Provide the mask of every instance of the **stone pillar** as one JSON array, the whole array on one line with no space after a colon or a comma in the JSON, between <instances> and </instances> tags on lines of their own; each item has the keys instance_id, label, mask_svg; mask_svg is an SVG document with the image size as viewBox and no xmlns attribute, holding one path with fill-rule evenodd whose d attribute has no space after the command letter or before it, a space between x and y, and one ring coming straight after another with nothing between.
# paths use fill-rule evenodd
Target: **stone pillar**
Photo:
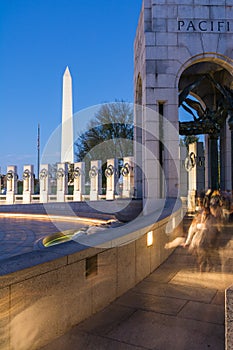
<instances>
[{"instance_id":1,"label":"stone pillar","mask_svg":"<svg viewBox=\"0 0 233 350\"><path fill-rule=\"evenodd\" d=\"M6 202L9 204L13 204L14 202L14 198L17 193L17 181L18 177L17 172L17 167L15 166L8 166L7 168L7 172L6 176L7 180L7 193Z\"/></svg>"},{"instance_id":2,"label":"stone pillar","mask_svg":"<svg viewBox=\"0 0 233 350\"><path fill-rule=\"evenodd\" d=\"M192 212L196 210L196 205L195 201L196 193L205 190L205 179L204 156L204 150L203 143L201 142L197 142L189 145L189 153L187 158L186 159L186 163L185 165L188 172L188 184L189 182L188 191L188 210Z\"/></svg>"},{"instance_id":3,"label":"stone pillar","mask_svg":"<svg viewBox=\"0 0 233 350\"><path fill-rule=\"evenodd\" d=\"M231 130L231 184L232 194L233 192L233 127Z\"/></svg>"},{"instance_id":4,"label":"stone pillar","mask_svg":"<svg viewBox=\"0 0 233 350\"><path fill-rule=\"evenodd\" d=\"M197 191L204 191L205 189L205 163L204 150L204 146L203 142L197 142L196 145L196 152L197 156L196 163L197 181Z\"/></svg>"},{"instance_id":5,"label":"stone pillar","mask_svg":"<svg viewBox=\"0 0 233 350\"><path fill-rule=\"evenodd\" d=\"M205 162L205 190L209 188L209 172L210 174L209 167L209 135L205 135L205 148L204 152Z\"/></svg>"},{"instance_id":6,"label":"stone pillar","mask_svg":"<svg viewBox=\"0 0 233 350\"><path fill-rule=\"evenodd\" d=\"M232 178L231 174L232 168L232 160L233 162L232 155L233 157L232 151L231 132L227 123L226 128L225 149L225 165L224 169L225 177L224 175L225 185L225 190L230 190L232 187Z\"/></svg>"},{"instance_id":7,"label":"stone pillar","mask_svg":"<svg viewBox=\"0 0 233 350\"><path fill-rule=\"evenodd\" d=\"M143 179L143 208L144 214L148 214L152 212L156 206L156 202L160 197L160 175L159 152L159 147L160 143L159 138L159 125L160 127L159 118L159 114L155 111L148 108L144 110L143 117L143 130L142 141L144 146L143 149L142 159ZM123 197L131 197L130 190L124 190L126 188L130 185L127 182L127 176L124 180L126 185L123 184ZM132 171L131 174L132 177Z\"/></svg>"},{"instance_id":8,"label":"stone pillar","mask_svg":"<svg viewBox=\"0 0 233 350\"><path fill-rule=\"evenodd\" d=\"M30 203L31 201L31 195L34 194L34 166L32 165L26 165L24 166L23 177L23 203Z\"/></svg>"},{"instance_id":9,"label":"stone pillar","mask_svg":"<svg viewBox=\"0 0 233 350\"><path fill-rule=\"evenodd\" d=\"M65 202L65 195L69 194L68 193L68 163L58 163L57 166L56 179L57 177L57 202Z\"/></svg>"},{"instance_id":10,"label":"stone pillar","mask_svg":"<svg viewBox=\"0 0 233 350\"><path fill-rule=\"evenodd\" d=\"M188 176L187 172L185 168L185 160L187 156L187 150L186 146L181 146L181 144L179 148L180 152L180 193L181 197L187 197L188 191Z\"/></svg>"},{"instance_id":11,"label":"stone pillar","mask_svg":"<svg viewBox=\"0 0 233 350\"><path fill-rule=\"evenodd\" d=\"M226 161L225 156L226 145L225 140L226 142L226 125L224 124L221 129L220 132L220 188L221 190L225 190L225 165Z\"/></svg>"},{"instance_id":12,"label":"stone pillar","mask_svg":"<svg viewBox=\"0 0 233 350\"><path fill-rule=\"evenodd\" d=\"M173 89L167 92L168 100L164 105L164 112L163 129L164 133L163 137L164 153L164 169L166 184L165 196L172 198L180 198L180 190L179 186L180 180L180 169L179 146L179 133L178 110L178 105L176 99L177 90ZM165 88L164 94L166 94L166 90Z\"/></svg>"},{"instance_id":13,"label":"stone pillar","mask_svg":"<svg viewBox=\"0 0 233 350\"><path fill-rule=\"evenodd\" d=\"M48 197L51 192L51 166L48 164L41 164L40 167L40 172L39 176L40 184L40 202L43 203L47 203L48 201Z\"/></svg>"},{"instance_id":14,"label":"stone pillar","mask_svg":"<svg viewBox=\"0 0 233 350\"><path fill-rule=\"evenodd\" d=\"M116 192L117 179L118 171L118 160L113 158L114 159L111 159L107 160L107 167L105 171L106 181L106 200L114 200Z\"/></svg>"},{"instance_id":15,"label":"stone pillar","mask_svg":"<svg viewBox=\"0 0 233 350\"><path fill-rule=\"evenodd\" d=\"M196 144L190 144L189 147L188 157L186 159L186 163L185 165L188 172L188 211L190 212L194 212L196 208L195 200L196 196L197 188L197 181L196 162L196 153L194 149Z\"/></svg>"},{"instance_id":16,"label":"stone pillar","mask_svg":"<svg viewBox=\"0 0 233 350\"><path fill-rule=\"evenodd\" d=\"M132 198L134 195L134 161L133 163L134 158L132 157L124 157L123 161L124 163L124 164L121 170L121 173L123 177L123 186L122 197L125 198Z\"/></svg>"},{"instance_id":17,"label":"stone pillar","mask_svg":"<svg viewBox=\"0 0 233 350\"><path fill-rule=\"evenodd\" d=\"M74 185L73 200L76 201L82 201L82 198L85 193L85 163L83 162L77 162L79 163L74 163Z\"/></svg>"},{"instance_id":18,"label":"stone pillar","mask_svg":"<svg viewBox=\"0 0 233 350\"><path fill-rule=\"evenodd\" d=\"M231 159L231 164L230 168L231 178L231 189L233 193L233 115L231 115L228 121L229 128L231 133L231 140L230 144L231 150L230 149Z\"/></svg>"},{"instance_id":19,"label":"stone pillar","mask_svg":"<svg viewBox=\"0 0 233 350\"><path fill-rule=\"evenodd\" d=\"M134 144L135 166L135 197L139 199L142 199L143 195L143 190L142 186L143 182L142 161L143 157L143 139L142 141L143 133L142 123L143 117L143 108L141 105L135 104L134 111L134 137L135 141ZM137 98L136 103L141 103L141 85L140 88L140 93L139 91L140 96L139 101Z\"/></svg>"},{"instance_id":20,"label":"stone pillar","mask_svg":"<svg viewBox=\"0 0 233 350\"><path fill-rule=\"evenodd\" d=\"M220 137L220 186L221 190L230 190L231 188L231 132L228 125L228 124L227 120L221 130Z\"/></svg>"},{"instance_id":21,"label":"stone pillar","mask_svg":"<svg viewBox=\"0 0 233 350\"><path fill-rule=\"evenodd\" d=\"M219 185L218 168L218 136L214 135L211 135L209 138L209 172L210 170L209 179L209 187L214 190L214 189L218 189Z\"/></svg>"},{"instance_id":22,"label":"stone pillar","mask_svg":"<svg viewBox=\"0 0 233 350\"><path fill-rule=\"evenodd\" d=\"M95 161L91 161L91 168L89 172L90 182L90 199L91 201L96 200L98 200L99 193L100 195L102 191L102 173L101 168L102 164L101 160L97 160Z\"/></svg>"}]
</instances>

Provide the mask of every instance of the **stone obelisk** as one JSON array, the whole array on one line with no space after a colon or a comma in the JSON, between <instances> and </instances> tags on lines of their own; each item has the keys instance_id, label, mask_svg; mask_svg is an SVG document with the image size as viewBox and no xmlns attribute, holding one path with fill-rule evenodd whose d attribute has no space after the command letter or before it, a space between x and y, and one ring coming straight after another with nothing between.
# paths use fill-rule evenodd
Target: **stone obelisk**
<instances>
[{"instance_id":1,"label":"stone obelisk","mask_svg":"<svg viewBox=\"0 0 233 350\"><path fill-rule=\"evenodd\" d=\"M73 128L73 117L72 94L72 80L70 72L67 66L63 76L63 86L62 109L62 124L61 147L61 163L67 162L72 163L74 162L74 151Z\"/></svg>"}]
</instances>

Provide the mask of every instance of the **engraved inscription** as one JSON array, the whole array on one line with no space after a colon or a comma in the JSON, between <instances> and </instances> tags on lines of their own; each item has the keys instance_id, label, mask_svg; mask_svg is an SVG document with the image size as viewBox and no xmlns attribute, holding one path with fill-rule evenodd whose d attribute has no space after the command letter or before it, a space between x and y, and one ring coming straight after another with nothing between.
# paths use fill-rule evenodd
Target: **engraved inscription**
<instances>
[{"instance_id":1,"label":"engraved inscription","mask_svg":"<svg viewBox=\"0 0 233 350\"><path fill-rule=\"evenodd\" d=\"M177 30L180 32L210 32L223 33L230 32L231 30L231 22L228 20L204 20L206 19L200 20L189 20L183 19L177 21Z\"/></svg>"}]
</instances>

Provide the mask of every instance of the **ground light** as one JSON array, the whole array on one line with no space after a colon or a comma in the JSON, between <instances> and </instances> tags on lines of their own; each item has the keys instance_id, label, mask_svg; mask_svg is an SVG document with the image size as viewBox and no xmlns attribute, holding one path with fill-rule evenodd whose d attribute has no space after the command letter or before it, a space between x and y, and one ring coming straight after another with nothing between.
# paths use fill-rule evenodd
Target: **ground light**
<instances>
[{"instance_id":1,"label":"ground light","mask_svg":"<svg viewBox=\"0 0 233 350\"><path fill-rule=\"evenodd\" d=\"M147 234L147 247L149 247L153 245L153 231L149 231Z\"/></svg>"}]
</instances>

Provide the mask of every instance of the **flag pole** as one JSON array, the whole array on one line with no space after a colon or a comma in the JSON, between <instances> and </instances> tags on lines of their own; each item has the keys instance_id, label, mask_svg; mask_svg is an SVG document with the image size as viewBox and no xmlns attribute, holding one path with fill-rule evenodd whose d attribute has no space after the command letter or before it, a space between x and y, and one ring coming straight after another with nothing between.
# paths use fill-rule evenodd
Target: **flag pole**
<instances>
[{"instance_id":1,"label":"flag pole","mask_svg":"<svg viewBox=\"0 0 233 350\"><path fill-rule=\"evenodd\" d=\"M40 124L38 124L37 137L37 177L38 181L39 181L40 163Z\"/></svg>"}]
</instances>

